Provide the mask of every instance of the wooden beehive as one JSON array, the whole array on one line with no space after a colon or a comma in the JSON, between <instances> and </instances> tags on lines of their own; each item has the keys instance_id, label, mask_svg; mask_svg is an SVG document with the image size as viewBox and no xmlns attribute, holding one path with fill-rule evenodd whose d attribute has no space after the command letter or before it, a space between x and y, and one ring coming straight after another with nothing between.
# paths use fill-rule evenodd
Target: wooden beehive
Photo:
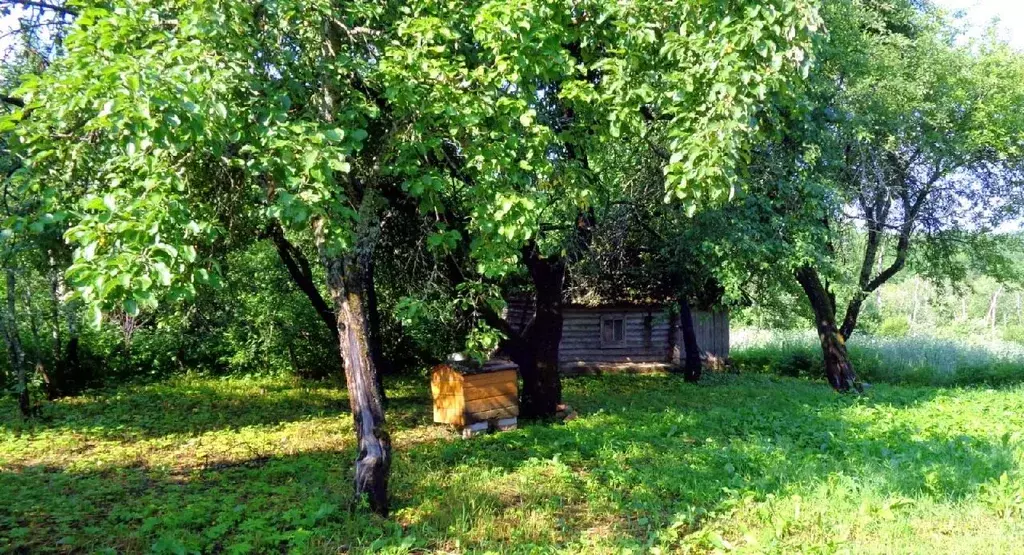
<instances>
[{"instance_id":1,"label":"wooden beehive","mask_svg":"<svg viewBox=\"0 0 1024 555\"><path fill-rule=\"evenodd\" d=\"M504 421L518 417L518 367L509 361L492 360L480 366L463 361L446 363L436 366L432 373L431 386L434 402L433 406L434 422L450 424L461 428L480 423Z\"/></svg>"}]
</instances>

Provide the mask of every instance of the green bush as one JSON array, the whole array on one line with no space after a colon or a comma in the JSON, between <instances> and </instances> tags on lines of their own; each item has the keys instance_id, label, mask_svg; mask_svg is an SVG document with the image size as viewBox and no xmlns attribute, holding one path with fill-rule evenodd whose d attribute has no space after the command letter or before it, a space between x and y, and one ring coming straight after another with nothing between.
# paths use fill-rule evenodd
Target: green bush
<instances>
[{"instance_id":1,"label":"green bush","mask_svg":"<svg viewBox=\"0 0 1024 555\"><path fill-rule=\"evenodd\" d=\"M883 320L875 331L875 335L882 337L901 338L908 336L910 331L910 325L906 318L900 317L890 317Z\"/></svg>"},{"instance_id":2,"label":"green bush","mask_svg":"<svg viewBox=\"0 0 1024 555\"><path fill-rule=\"evenodd\" d=\"M732 362L743 371L779 375L791 377L821 377L824 372L820 351L808 346L784 345L785 346L752 348L734 351L731 356Z\"/></svg>"},{"instance_id":3,"label":"green bush","mask_svg":"<svg viewBox=\"0 0 1024 555\"><path fill-rule=\"evenodd\" d=\"M1017 325L1013 326L1010 326L1004 329L1002 333L1002 337L1004 341L1012 342L1018 344L1024 345L1024 325Z\"/></svg>"}]
</instances>

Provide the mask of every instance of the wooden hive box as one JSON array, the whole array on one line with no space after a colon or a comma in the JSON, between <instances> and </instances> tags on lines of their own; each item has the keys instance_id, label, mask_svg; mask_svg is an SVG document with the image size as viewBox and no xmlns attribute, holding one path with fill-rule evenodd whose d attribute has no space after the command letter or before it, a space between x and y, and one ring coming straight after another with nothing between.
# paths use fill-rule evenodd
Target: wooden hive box
<instances>
[{"instance_id":1,"label":"wooden hive box","mask_svg":"<svg viewBox=\"0 0 1024 555\"><path fill-rule=\"evenodd\" d=\"M496 422L499 428L514 427L518 414L518 367L509 361L493 360L480 366L467 361L454 361L436 366L433 370L431 380L434 422L443 423L465 428L483 423L485 429L488 422Z\"/></svg>"}]
</instances>

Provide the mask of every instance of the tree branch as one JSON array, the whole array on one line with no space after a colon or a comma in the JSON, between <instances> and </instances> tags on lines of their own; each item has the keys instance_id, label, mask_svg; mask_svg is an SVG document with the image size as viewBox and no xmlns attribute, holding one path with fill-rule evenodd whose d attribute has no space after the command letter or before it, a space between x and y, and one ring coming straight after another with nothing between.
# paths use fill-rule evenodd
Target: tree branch
<instances>
[{"instance_id":1,"label":"tree branch","mask_svg":"<svg viewBox=\"0 0 1024 555\"><path fill-rule=\"evenodd\" d=\"M17 5L26 8L36 8L53 11L64 15L73 16L77 16L78 14L77 10L68 7L41 1L27 0L7 0L6 4Z\"/></svg>"},{"instance_id":2,"label":"tree branch","mask_svg":"<svg viewBox=\"0 0 1024 555\"><path fill-rule=\"evenodd\" d=\"M328 328L334 338L338 338L338 330L336 317L333 311L324 299L314 282L308 259L297 247L288 241L279 223L275 221L268 226L266 234L273 242L281 259L297 287L307 296L318 315Z\"/></svg>"}]
</instances>

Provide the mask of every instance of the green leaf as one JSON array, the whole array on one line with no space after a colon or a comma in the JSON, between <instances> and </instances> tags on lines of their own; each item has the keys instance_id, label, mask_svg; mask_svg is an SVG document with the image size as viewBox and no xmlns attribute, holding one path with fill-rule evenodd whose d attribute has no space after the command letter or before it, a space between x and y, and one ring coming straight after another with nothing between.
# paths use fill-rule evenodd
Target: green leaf
<instances>
[{"instance_id":1,"label":"green leaf","mask_svg":"<svg viewBox=\"0 0 1024 555\"><path fill-rule=\"evenodd\" d=\"M154 250L160 251L168 255L172 260L178 257L178 250L172 246L168 244L164 243L157 243L153 245Z\"/></svg>"},{"instance_id":2,"label":"green leaf","mask_svg":"<svg viewBox=\"0 0 1024 555\"><path fill-rule=\"evenodd\" d=\"M337 171L344 173L349 173L351 170L351 164L344 159L331 159L329 163L332 170Z\"/></svg>"},{"instance_id":3,"label":"green leaf","mask_svg":"<svg viewBox=\"0 0 1024 555\"><path fill-rule=\"evenodd\" d=\"M98 242L94 241L88 244L83 248L81 249L80 254L81 258L87 261L92 261L95 257L95 253L98 247Z\"/></svg>"},{"instance_id":4,"label":"green leaf","mask_svg":"<svg viewBox=\"0 0 1024 555\"><path fill-rule=\"evenodd\" d=\"M161 262L157 262L152 265L153 270L156 274L158 283L162 286L166 287L171 285L172 279L171 272L167 265Z\"/></svg>"},{"instance_id":5,"label":"green leaf","mask_svg":"<svg viewBox=\"0 0 1024 555\"><path fill-rule=\"evenodd\" d=\"M101 327L103 319L103 313L99 305L94 303L89 306L89 313L90 317L89 320L90 324L93 329L98 329Z\"/></svg>"}]
</instances>

